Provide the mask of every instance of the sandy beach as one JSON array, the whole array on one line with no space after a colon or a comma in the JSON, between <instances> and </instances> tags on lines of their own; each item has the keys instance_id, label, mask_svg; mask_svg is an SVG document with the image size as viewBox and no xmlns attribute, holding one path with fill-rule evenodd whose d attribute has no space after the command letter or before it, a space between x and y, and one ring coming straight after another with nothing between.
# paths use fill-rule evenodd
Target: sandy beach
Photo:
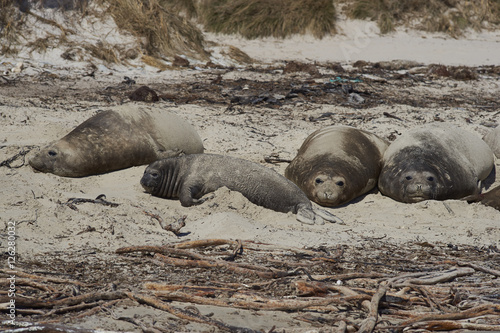
<instances>
[{"instance_id":1,"label":"sandy beach","mask_svg":"<svg viewBox=\"0 0 500 333\"><path fill-rule=\"evenodd\" d=\"M145 256L125 256L114 253L118 248L139 245L157 246L179 242L212 239L240 240L273 245L280 248L329 249L344 247L347 251L356 249L360 258L385 247L413 253L442 251L447 248L480 249L486 254L470 260L497 270L500 241L500 210L460 200L426 201L414 204L399 203L374 190L346 205L328 209L346 224L304 225L297 221L294 214L279 213L252 204L240 194L224 188L200 206L184 208L178 201L161 199L146 194L139 183L145 165L105 174L81 178L66 178L34 171L27 162L39 148L62 137L83 121L101 110L130 103L171 112L189 121L199 132L207 153L223 154L251 160L283 173L288 163L266 163L267 156L292 159L305 138L316 129L335 124L348 125L370 131L389 140L418 125L439 121L452 123L481 137L498 125L500 106L500 37L499 32L472 33L463 39L452 39L437 35L403 31L380 37L371 23L345 22L337 36L317 40L307 35L284 40L262 39L249 41L232 36L207 35L207 39L217 43L236 46L256 60L252 65L229 66L219 57L220 68L210 68L192 59L191 67L160 71L154 67L75 63L56 57L57 49L45 55L24 55L0 60L0 162L21 154L0 168L0 218L3 230L15 223L16 269L35 275L58 277L87 283L85 291L120 290L142 290L144 282L180 283L195 284L194 277L202 270L156 265ZM156 309L135 303L131 299L113 304L111 309L77 319L68 313L46 317L18 311L17 321L63 323L89 329L141 332L146 327L160 327L172 331L224 331L219 327L179 320ZM336 325L317 326L294 318L296 314L283 311L238 310L199 304L198 310L228 324L267 332L273 328L287 332L326 331ZM472 81L437 75L431 64L466 67L475 75ZM154 89L161 99L156 103L130 101L128 94L143 84ZM162 229L156 217L160 217L168 224L186 215L186 225L179 236ZM74 209L66 203L72 198L94 199L102 194L117 207L82 202ZM315 72L299 71L284 74L285 65L291 60L314 65ZM323 267L322 275L356 271L355 267L338 264ZM1 238L3 274L6 270L7 236ZM500 184L500 174L487 179L487 188ZM346 88L364 98L362 103L350 100ZM34 287L20 286L18 299L31 297L21 291ZM11 70L20 62L24 68L16 73ZM414 252L415 243L427 245ZM459 257L467 261L466 250ZM498 279L489 281L498 288ZM204 282L218 277L216 272ZM122 318L134 318L135 324ZM237 277L234 282L246 283Z\"/></svg>"}]
</instances>

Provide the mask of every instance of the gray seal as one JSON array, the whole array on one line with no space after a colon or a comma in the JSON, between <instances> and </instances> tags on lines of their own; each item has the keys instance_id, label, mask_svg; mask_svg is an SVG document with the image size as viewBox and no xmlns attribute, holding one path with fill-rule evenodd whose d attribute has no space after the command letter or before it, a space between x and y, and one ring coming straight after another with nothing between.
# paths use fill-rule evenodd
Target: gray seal
<instances>
[{"instance_id":1,"label":"gray seal","mask_svg":"<svg viewBox=\"0 0 500 333\"><path fill-rule=\"evenodd\" d=\"M500 159L500 125L494 129L487 133L483 138L483 139L489 146L493 151L496 157Z\"/></svg>"},{"instance_id":2,"label":"gray seal","mask_svg":"<svg viewBox=\"0 0 500 333\"><path fill-rule=\"evenodd\" d=\"M431 199L437 200L460 199L480 193L481 183L490 173L494 166L494 158L493 153L486 143L475 134L447 123L437 123L422 126L404 133L391 144L386 151L383 158L383 167L377 184L381 193L398 201L410 203Z\"/></svg>"},{"instance_id":3,"label":"gray seal","mask_svg":"<svg viewBox=\"0 0 500 333\"><path fill-rule=\"evenodd\" d=\"M344 204L368 192L376 186L381 167L382 156L388 145L387 141L370 132L347 126L330 126L318 130L309 135L303 143L295 157L285 171L285 176L296 184L305 192L309 199L323 206L336 206Z\"/></svg>"},{"instance_id":4,"label":"gray seal","mask_svg":"<svg viewBox=\"0 0 500 333\"><path fill-rule=\"evenodd\" d=\"M202 141L194 127L184 120L174 114L157 109L148 109L139 107L135 105L125 105L100 112L82 123L64 137L41 149L29 162L32 167L37 170L67 177L81 177L105 173L130 167L148 164L155 160L185 153L185 154L200 153L204 151Z\"/></svg>"},{"instance_id":5,"label":"gray seal","mask_svg":"<svg viewBox=\"0 0 500 333\"><path fill-rule=\"evenodd\" d=\"M304 193L293 183L273 170L256 163L242 159L227 156L211 154L193 154L159 160L152 163L147 167L140 182L146 192L158 197L169 199L179 199L182 205L187 207L200 204L206 200L203 196L225 186L231 190L239 192L254 204L280 212L291 212L297 214L297 218L300 222L311 224L315 223L320 224L324 223L323 219L332 222L343 222L330 213L323 210L314 210L310 201Z\"/></svg>"}]
</instances>

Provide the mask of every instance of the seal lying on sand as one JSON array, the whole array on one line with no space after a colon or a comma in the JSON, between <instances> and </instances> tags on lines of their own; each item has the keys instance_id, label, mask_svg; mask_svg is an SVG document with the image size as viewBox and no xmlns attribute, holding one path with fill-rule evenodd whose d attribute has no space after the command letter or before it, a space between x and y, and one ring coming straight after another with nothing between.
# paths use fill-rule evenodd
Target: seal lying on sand
<instances>
[{"instance_id":1,"label":"seal lying on sand","mask_svg":"<svg viewBox=\"0 0 500 333\"><path fill-rule=\"evenodd\" d=\"M30 165L37 170L67 177L80 177L104 173L129 167L147 164L155 160L185 153L202 153L204 149L201 139L194 128L184 120L173 114L158 109L152 110L140 108L134 105L124 105L114 109L100 112L82 123L63 138L45 147L29 161Z\"/></svg>"},{"instance_id":2,"label":"seal lying on sand","mask_svg":"<svg viewBox=\"0 0 500 333\"><path fill-rule=\"evenodd\" d=\"M489 146L493 151L496 157L500 159L500 125L499 125L484 136L483 139Z\"/></svg>"},{"instance_id":3,"label":"seal lying on sand","mask_svg":"<svg viewBox=\"0 0 500 333\"><path fill-rule=\"evenodd\" d=\"M206 200L201 197L224 186L234 191L238 191L255 204L280 212L292 212L297 214L297 218L300 222L311 224L315 223L322 224L324 219L331 222L343 222L333 215L323 210L314 210L311 203L303 192L293 183L273 170L246 160L227 156L208 154L193 154L159 160L152 163L147 167L140 182L146 192L158 197L170 199L178 198L183 206L190 206L200 204Z\"/></svg>"},{"instance_id":4,"label":"seal lying on sand","mask_svg":"<svg viewBox=\"0 0 500 333\"><path fill-rule=\"evenodd\" d=\"M410 203L431 199L439 200L452 199L460 199L480 192L481 181L487 177L495 165L493 153L486 143L474 134L449 124L443 123L440 124L429 124L404 133L389 146L383 157L383 165L378 184L379 190L384 194L398 201Z\"/></svg>"},{"instance_id":5,"label":"seal lying on sand","mask_svg":"<svg viewBox=\"0 0 500 333\"><path fill-rule=\"evenodd\" d=\"M296 184L305 192L309 199L323 206L336 206L344 204L369 191L375 187L381 168L381 159L388 145L386 141L372 133L347 126L330 126L314 132L305 140L295 157L285 171L285 176Z\"/></svg>"},{"instance_id":6,"label":"seal lying on sand","mask_svg":"<svg viewBox=\"0 0 500 333\"><path fill-rule=\"evenodd\" d=\"M484 205L492 207L498 210L500 210L500 186L498 186L494 188L485 193L473 195L466 198L468 202L479 202L483 204Z\"/></svg>"}]
</instances>

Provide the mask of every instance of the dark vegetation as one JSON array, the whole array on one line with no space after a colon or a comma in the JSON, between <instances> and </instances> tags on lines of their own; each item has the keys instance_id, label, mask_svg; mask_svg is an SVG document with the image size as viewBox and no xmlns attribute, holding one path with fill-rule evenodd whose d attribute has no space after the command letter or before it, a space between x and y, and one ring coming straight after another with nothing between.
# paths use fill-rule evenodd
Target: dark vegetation
<instances>
[{"instance_id":1,"label":"dark vegetation","mask_svg":"<svg viewBox=\"0 0 500 333\"><path fill-rule=\"evenodd\" d=\"M228 34L239 34L250 39L270 36L283 38L296 34L310 34L317 38L336 33L335 23L339 14L345 14L349 17L376 21L382 33L388 33L401 26L433 32L444 32L454 37L459 37L468 29L480 30L497 28L500 21L500 0L411 0L407 1L385 0L237 0L185 0L179 1L165 0L0 0L0 54L16 54L25 46L31 51L42 52L49 48L67 44L67 35L75 32L65 26L69 22L76 26L82 17L92 15L99 19L111 16L119 28L132 34L140 43L139 49L132 52L134 56L123 56L124 52L102 42L98 45L81 45L94 57L110 62L124 62L127 58L143 55L143 61L152 62L182 54L203 60L208 58L199 24L207 31ZM41 23L57 28L44 37L33 40L33 23L29 24L27 20L35 18L37 25ZM60 11L65 19L58 22L52 17L45 15L47 10Z\"/></svg>"}]
</instances>

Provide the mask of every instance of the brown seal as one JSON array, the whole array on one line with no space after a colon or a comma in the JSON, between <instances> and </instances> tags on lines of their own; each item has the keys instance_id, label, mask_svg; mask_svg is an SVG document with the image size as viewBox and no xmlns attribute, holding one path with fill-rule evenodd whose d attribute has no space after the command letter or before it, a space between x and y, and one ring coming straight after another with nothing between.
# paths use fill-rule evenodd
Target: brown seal
<instances>
[{"instance_id":1,"label":"brown seal","mask_svg":"<svg viewBox=\"0 0 500 333\"><path fill-rule=\"evenodd\" d=\"M285 176L299 186L312 201L324 206L336 206L344 204L369 191L376 186L381 167L382 156L388 144L385 140L370 132L346 126L330 126L318 130L313 133L304 141L297 154L285 171Z\"/></svg>"},{"instance_id":2,"label":"brown seal","mask_svg":"<svg viewBox=\"0 0 500 333\"><path fill-rule=\"evenodd\" d=\"M383 158L383 167L379 179L378 186L381 193L398 201L410 203L431 199L437 200L460 199L480 193L481 181L487 177L495 165L493 153L486 143L475 134L459 128L448 123L436 123L423 126L406 132L393 142L386 151Z\"/></svg>"},{"instance_id":3,"label":"brown seal","mask_svg":"<svg viewBox=\"0 0 500 333\"><path fill-rule=\"evenodd\" d=\"M500 186L498 186L494 188L485 193L477 194L476 195L467 197L466 200L469 202L479 202L484 205L492 207L498 210L500 210Z\"/></svg>"},{"instance_id":4,"label":"brown seal","mask_svg":"<svg viewBox=\"0 0 500 333\"><path fill-rule=\"evenodd\" d=\"M135 105L124 105L110 110L102 111L85 121L64 137L42 149L29 162L33 168L40 171L68 177L80 177L99 174L126 168L150 163L155 160L181 154L202 153L204 148L201 140L194 127L179 117L163 110L142 108Z\"/></svg>"},{"instance_id":5,"label":"brown seal","mask_svg":"<svg viewBox=\"0 0 500 333\"><path fill-rule=\"evenodd\" d=\"M183 206L190 206L200 204L206 200L203 196L225 186L231 190L239 192L254 204L280 212L291 212L297 214L297 219L304 223L323 223L323 219L332 222L343 222L330 213L323 210L314 210L311 203L305 194L293 183L273 170L256 163L242 159L227 156L210 154L193 154L159 160L152 163L147 167L140 182L146 192L158 197L173 199L178 198Z\"/></svg>"}]
</instances>

